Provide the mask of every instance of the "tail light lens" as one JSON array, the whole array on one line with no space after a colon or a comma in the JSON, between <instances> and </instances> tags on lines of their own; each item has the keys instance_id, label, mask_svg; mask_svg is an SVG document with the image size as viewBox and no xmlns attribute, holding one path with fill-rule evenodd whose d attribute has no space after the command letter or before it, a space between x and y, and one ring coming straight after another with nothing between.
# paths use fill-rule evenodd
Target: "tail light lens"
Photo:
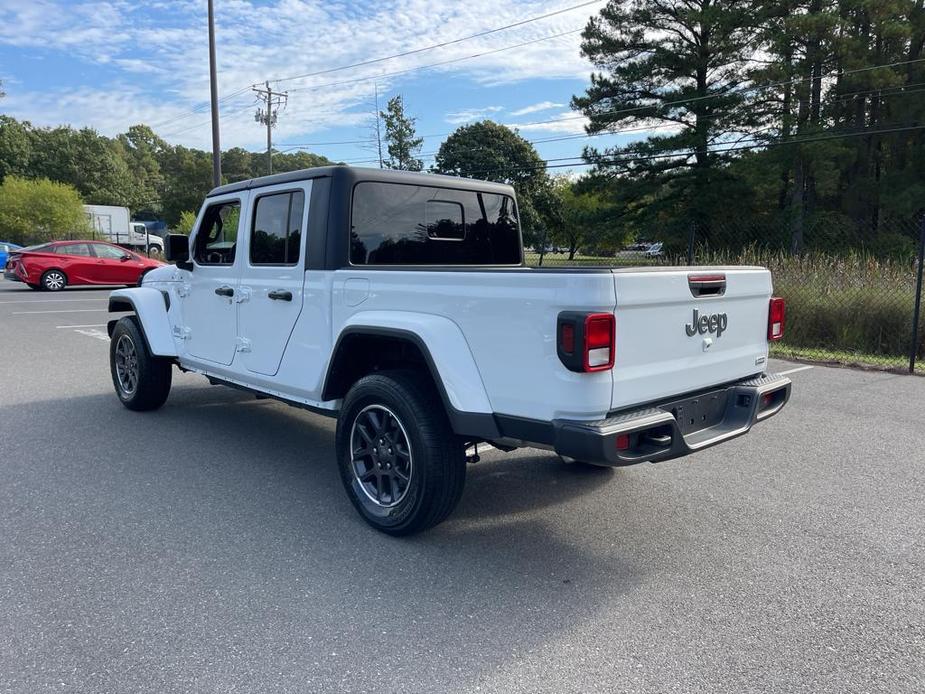
<instances>
[{"instance_id":1,"label":"tail light lens","mask_svg":"<svg viewBox=\"0 0 925 694\"><path fill-rule=\"evenodd\" d=\"M768 319L768 330L767 337L769 341L777 341L783 338L785 323L785 303L783 299L779 297L773 297L770 301Z\"/></svg>"},{"instance_id":2,"label":"tail light lens","mask_svg":"<svg viewBox=\"0 0 925 694\"><path fill-rule=\"evenodd\" d=\"M568 369L578 372L592 372L608 370L613 367L615 355L615 317L609 313L596 313L592 314L573 312L564 312L558 316L557 349L560 360Z\"/></svg>"}]
</instances>

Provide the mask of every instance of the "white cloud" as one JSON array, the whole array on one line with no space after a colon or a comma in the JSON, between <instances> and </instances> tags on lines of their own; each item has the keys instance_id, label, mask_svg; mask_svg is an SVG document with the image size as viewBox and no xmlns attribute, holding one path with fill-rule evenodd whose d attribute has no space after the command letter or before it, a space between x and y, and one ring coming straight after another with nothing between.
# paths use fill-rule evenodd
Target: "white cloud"
<instances>
[{"instance_id":1,"label":"white cloud","mask_svg":"<svg viewBox=\"0 0 925 694\"><path fill-rule=\"evenodd\" d=\"M558 114L549 119L529 121L520 123L507 123L508 127L527 133L580 134L585 132L585 126L589 123L588 119L571 111L566 111Z\"/></svg>"},{"instance_id":2,"label":"white cloud","mask_svg":"<svg viewBox=\"0 0 925 694\"><path fill-rule=\"evenodd\" d=\"M548 101L543 101L511 112L510 115L515 116L520 116L544 111L565 106L565 104Z\"/></svg>"},{"instance_id":3,"label":"white cloud","mask_svg":"<svg viewBox=\"0 0 925 694\"><path fill-rule=\"evenodd\" d=\"M459 111L447 113L445 117L446 122L452 124L460 124L483 119L497 112L503 111L503 107L499 106L489 106L489 107L466 109Z\"/></svg>"},{"instance_id":4,"label":"white cloud","mask_svg":"<svg viewBox=\"0 0 925 694\"><path fill-rule=\"evenodd\" d=\"M141 120L152 123L187 116L160 129L169 140L202 147L209 147L208 111L193 115L186 114L208 99L208 63L205 7L200 0L157 0L143 4L130 0L0 0L0 44L38 51L57 51L81 64L106 66L107 83L98 83L92 71L86 71L85 82L59 91L12 92L4 107L13 115L40 123L61 122L92 126L109 135ZM221 95L241 94L223 103L223 146L259 146L262 138L249 113L249 83L314 72L425 47L447 39L463 37L559 9L548 0L517 0L499 5L495 0L385 0L362 8L351 2L320 3L315 0L225 0L216 4L217 46ZM440 62L447 64L427 69L454 79L467 78L488 86L540 78L587 78L591 66L579 54L577 33L493 54L492 50L579 29L597 7L588 7L498 33L380 63L279 83L280 88L293 90L287 115L281 118L278 136L282 141L291 133L304 134L361 119L355 112L366 109L373 81L362 81L314 90L312 86L375 76L382 92L420 74L381 76ZM446 116L452 124L498 112L472 108ZM478 54L482 56L471 60L457 60Z\"/></svg>"}]
</instances>

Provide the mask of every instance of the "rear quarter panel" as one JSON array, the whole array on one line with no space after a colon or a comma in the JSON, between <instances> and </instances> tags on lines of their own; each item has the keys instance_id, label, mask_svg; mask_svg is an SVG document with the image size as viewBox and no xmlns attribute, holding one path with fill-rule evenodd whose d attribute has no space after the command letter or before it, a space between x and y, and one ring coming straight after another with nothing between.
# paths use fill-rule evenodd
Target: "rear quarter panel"
<instances>
[{"instance_id":1,"label":"rear quarter panel","mask_svg":"<svg viewBox=\"0 0 925 694\"><path fill-rule=\"evenodd\" d=\"M590 273L540 272L527 269L481 271L457 270L374 270L360 268L336 271L333 283L333 323L336 335L346 324L363 323L352 316L366 311L430 314L454 323L473 358L492 412L546 421L557 417L596 418L609 410L613 380L611 372L580 374L569 371L559 361L556 349L557 313L567 310L612 311L615 304L613 278L608 271ZM356 290L357 285L365 288L359 295ZM440 355L432 355L439 364Z\"/></svg>"}]
</instances>

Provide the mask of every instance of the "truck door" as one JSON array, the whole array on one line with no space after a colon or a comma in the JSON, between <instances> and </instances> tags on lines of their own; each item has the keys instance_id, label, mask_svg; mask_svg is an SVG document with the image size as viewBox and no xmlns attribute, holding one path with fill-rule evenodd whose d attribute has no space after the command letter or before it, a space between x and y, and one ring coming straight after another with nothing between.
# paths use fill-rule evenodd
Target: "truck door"
<instances>
[{"instance_id":1,"label":"truck door","mask_svg":"<svg viewBox=\"0 0 925 694\"><path fill-rule=\"evenodd\" d=\"M222 365L230 365L236 352L237 320L237 301L241 298L238 289L239 270L244 260L237 251L239 233L244 234L243 214L250 193L242 192L209 198L194 235L190 241L193 269L189 274L188 287L183 290L182 305L183 327L187 329L187 351L192 357Z\"/></svg>"},{"instance_id":2,"label":"truck door","mask_svg":"<svg viewBox=\"0 0 925 694\"><path fill-rule=\"evenodd\" d=\"M239 317L239 333L242 339L242 361L247 371L272 376L277 373L289 339L303 306L303 285L305 274L306 232L312 181L268 187L253 195L247 227L248 241L240 290Z\"/></svg>"}]
</instances>

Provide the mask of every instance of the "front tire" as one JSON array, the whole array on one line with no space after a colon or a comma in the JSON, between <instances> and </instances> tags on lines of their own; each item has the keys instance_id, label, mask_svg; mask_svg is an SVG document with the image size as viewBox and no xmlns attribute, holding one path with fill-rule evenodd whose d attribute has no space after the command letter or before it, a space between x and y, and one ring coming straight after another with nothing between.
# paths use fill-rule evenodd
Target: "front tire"
<instances>
[{"instance_id":1,"label":"front tire","mask_svg":"<svg viewBox=\"0 0 925 694\"><path fill-rule=\"evenodd\" d=\"M449 515L458 503L464 486L466 462L463 443L452 431L440 397L431 383L408 371L387 371L365 376L352 387L345 398L337 426L336 441L337 458L342 481L352 503L364 519L373 527L385 533L398 536L416 533L437 525Z\"/></svg>"},{"instance_id":2,"label":"front tire","mask_svg":"<svg viewBox=\"0 0 925 694\"><path fill-rule=\"evenodd\" d=\"M172 365L171 360L151 355L136 318L130 316L119 319L111 335L110 356L111 374L116 393L123 405L132 411L147 411L157 409L163 405L169 394L172 378Z\"/></svg>"},{"instance_id":3,"label":"front tire","mask_svg":"<svg viewBox=\"0 0 925 694\"><path fill-rule=\"evenodd\" d=\"M54 292L63 290L67 285L67 279L64 273L59 270L54 269L45 272L42 276L40 282L41 287L45 290Z\"/></svg>"}]
</instances>

